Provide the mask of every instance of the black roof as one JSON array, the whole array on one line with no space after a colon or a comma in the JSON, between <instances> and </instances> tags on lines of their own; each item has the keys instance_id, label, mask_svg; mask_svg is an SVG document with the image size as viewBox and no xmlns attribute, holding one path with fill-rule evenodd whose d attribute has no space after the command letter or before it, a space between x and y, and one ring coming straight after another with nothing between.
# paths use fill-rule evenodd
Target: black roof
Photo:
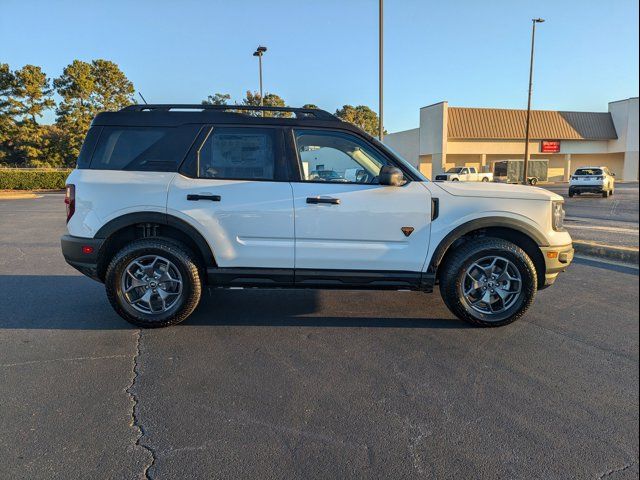
<instances>
[{"instance_id":1,"label":"black roof","mask_svg":"<svg viewBox=\"0 0 640 480\"><path fill-rule=\"evenodd\" d=\"M116 112L103 112L98 114L92 122L92 126L163 126L172 127L191 124L269 125L286 126L299 126L338 129L350 131L366 139L393 158L398 158L396 154L376 138L351 123L343 121L337 117L323 110L286 107L267 107L235 105L166 104L145 104L128 106ZM287 112L291 113L294 117L265 117L246 114L252 111ZM414 173L407 171L411 179L415 177Z\"/></svg>"},{"instance_id":2,"label":"black roof","mask_svg":"<svg viewBox=\"0 0 640 480\"><path fill-rule=\"evenodd\" d=\"M342 120L328 112L318 109L305 109L301 108L233 105L166 104L146 104L128 106L116 112L101 112L94 119L92 125L97 126L175 126L187 124L205 124L209 123L226 124L275 125L300 126L334 127L355 131L361 134L365 133L355 126ZM290 113L292 117L266 117L258 116L254 113L260 111L286 113Z\"/></svg>"}]
</instances>

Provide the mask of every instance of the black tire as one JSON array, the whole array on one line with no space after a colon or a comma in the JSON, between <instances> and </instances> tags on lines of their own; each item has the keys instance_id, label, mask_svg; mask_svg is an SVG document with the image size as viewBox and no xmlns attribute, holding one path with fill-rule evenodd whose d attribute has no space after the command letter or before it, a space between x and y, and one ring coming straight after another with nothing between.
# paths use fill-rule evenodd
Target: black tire
<instances>
[{"instance_id":1,"label":"black tire","mask_svg":"<svg viewBox=\"0 0 640 480\"><path fill-rule=\"evenodd\" d=\"M489 182L489 178L487 177L483 177L481 181L484 182Z\"/></svg>"},{"instance_id":2,"label":"black tire","mask_svg":"<svg viewBox=\"0 0 640 480\"><path fill-rule=\"evenodd\" d=\"M574 191L570 189L569 190L568 194L569 198L573 198L574 196Z\"/></svg>"},{"instance_id":3,"label":"black tire","mask_svg":"<svg viewBox=\"0 0 640 480\"><path fill-rule=\"evenodd\" d=\"M458 178L454 178L450 181L459 181L459 179Z\"/></svg>"},{"instance_id":4,"label":"black tire","mask_svg":"<svg viewBox=\"0 0 640 480\"><path fill-rule=\"evenodd\" d=\"M604 190L602 192L602 197L604 198L608 198L610 193L608 192L610 191Z\"/></svg>"},{"instance_id":5,"label":"black tire","mask_svg":"<svg viewBox=\"0 0 640 480\"><path fill-rule=\"evenodd\" d=\"M185 320L195 309L200 301L202 288L199 269L193 253L181 243L173 240L161 238L149 238L134 241L123 248L115 255L108 266L105 278L105 284L107 296L113 308L122 318L139 327L150 328L164 327L177 324ZM121 280L126 268L133 260L146 255L158 255L172 262L179 272L182 279L182 291L172 306L162 313L145 313L138 310L128 303L124 296L121 284Z\"/></svg>"},{"instance_id":6,"label":"black tire","mask_svg":"<svg viewBox=\"0 0 640 480\"><path fill-rule=\"evenodd\" d=\"M529 183L532 187L533 186L537 185L538 181L538 179L534 177L529 179Z\"/></svg>"},{"instance_id":7,"label":"black tire","mask_svg":"<svg viewBox=\"0 0 640 480\"><path fill-rule=\"evenodd\" d=\"M497 238L488 237L469 241L459 247L448 256L439 275L440 292L445 303L451 312L460 319L477 326L486 327L496 327L506 325L513 322L523 316L531 305L537 292L537 275L535 267L529 256L520 248L510 242ZM521 284L520 295L508 309L501 313L491 314L482 313L473 309L464 297L463 290L463 281L469 268L478 260L491 255L497 255L508 260L517 268L521 278Z\"/></svg>"}]
</instances>

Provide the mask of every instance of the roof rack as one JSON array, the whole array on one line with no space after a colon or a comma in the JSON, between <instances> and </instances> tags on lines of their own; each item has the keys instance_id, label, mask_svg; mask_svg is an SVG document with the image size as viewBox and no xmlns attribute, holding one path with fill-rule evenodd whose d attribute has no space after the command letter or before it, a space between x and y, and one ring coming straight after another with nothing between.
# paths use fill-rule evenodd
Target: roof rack
<instances>
[{"instance_id":1,"label":"roof rack","mask_svg":"<svg viewBox=\"0 0 640 480\"><path fill-rule=\"evenodd\" d=\"M197 104L136 104L124 108L119 111L135 111L139 112L148 111L161 111L165 112L175 110L190 110L199 111L210 110L234 113L241 113L245 111L289 112L295 114L297 119L310 118L319 120L340 121L339 118L324 110L316 109L285 107L259 106L237 105L219 105Z\"/></svg>"}]
</instances>

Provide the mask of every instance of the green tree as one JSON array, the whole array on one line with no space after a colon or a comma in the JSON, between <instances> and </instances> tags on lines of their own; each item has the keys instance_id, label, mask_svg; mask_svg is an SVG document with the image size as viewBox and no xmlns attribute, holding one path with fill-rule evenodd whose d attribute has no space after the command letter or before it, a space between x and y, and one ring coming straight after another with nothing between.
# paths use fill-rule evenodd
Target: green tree
<instances>
[{"instance_id":1,"label":"green tree","mask_svg":"<svg viewBox=\"0 0 640 480\"><path fill-rule=\"evenodd\" d=\"M204 105L225 105L230 104L231 98L230 94L215 93L209 96L201 102Z\"/></svg>"},{"instance_id":2,"label":"green tree","mask_svg":"<svg viewBox=\"0 0 640 480\"><path fill-rule=\"evenodd\" d=\"M95 103L100 111L115 111L134 103L133 98L135 91L133 83L131 82L115 63L107 60L99 59L92 61L91 68L94 81L94 85Z\"/></svg>"},{"instance_id":3,"label":"green tree","mask_svg":"<svg viewBox=\"0 0 640 480\"><path fill-rule=\"evenodd\" d=\"M379 120L377 113L372 110L367 106L361 105L357 106L345 105L340 109L336 110L335 115L344 121L351 123L373 136L378 136Z\"/></svg>"},{"instance_id":4,"label":"green tree","mask_svg":"<svg viewBox=\"0 0 640 480\"><path fill-rule=\"evenodd\" d=\"M58 167L69 166L65 161L64 154L67 149L67 136L65 131L54 123L53 125L40 125L40 154L38 159L32 162L31 166L38 167Z\"/></svg>"},{"instance_id":5,"label":"green tree","mask_svg":"<svg viewBox=\"0 0 640 480\"><path fill-rule=\"evenodd\" d=\"M306 104L301 107L304 109L319 109L319 107L317 105L313 104Z\"/></svg>"},{"instance_id":6,"label":"green tree","mask_svg":"<svg viewBox=\"0 0 640 480\"><path fill-rule=\"evenodd\" d=\"M37 117L41 117L44 111L55 106L55 102L52 98L53 91L50 80L40 67L32 65L25 65L23 68L14 72L15 80L13 86L12 94L14 105L14 114L18 116L22 121L30 120L34 123L37 123Z\"/></svg>"},{"instance_id":7,"label":"green tree","mask_svg":"<svg viewBox=\"0 0 640 480\"><path fill-rule=\"evenodd\" d=\"M61 76L54 80L54 86L62 99L56 110L57 117L56 122L57 127L63 132L67 142L61 143L62 149L61 155L64 159L64 164L71 165L78 156L83 140L93 118L98 111L98 107L95 96L95 81L94 72L91 64L75 59L71 64L65 67Z\"/></svg>"},{"instance_id":8,"label":"green tree","mask_svg":"<svg viewBox=\"0 0 640 480\"><path fill-rule=\"evenodd\" d=\"M263 105L273 107L285 107L286 105L285 100L276 94L270 93L266 93L264 96ZM260 106L261 102L261 95L257 92L252 92L248 90L246 93L246 97L242 100L242 105L253 106ZM264 112L264 117L274 117L285 118L293 116L290 112ZM248 114L256 116L261 116L263 112L247 111Z\"/></svg>"},{"instance_id":9,"label":"green tree","mask_svg":"<svg viewBox=\"0 0 640 480\"><path fill-rule=\"evenodd\" d=\"M14 136L15 128L15 121L13 117L12 96L13 86L15 81L15 77L11 71L9 65L4 63L0 63L0 163L5 163L11 161L13 154L13 144L12 140Z\"/></svg>"},{"instance_id":10,"label":"green tree","mask_svg":"<svg viewBox=\"0 0 640 480\"><path fill-rule=\"evenodd\" d=\"M44 144L43 129L37 122L38 118L42 116L46 109L52 108L55 104L52 98L53 91L50 80L39 66L26 65L12 73L12 85L11 85L8 98L9 112L15 123L11 133L12 155L11 163L23 166L29 166L46 162L48 160L43 156Z\"/></svg>"},{"instance_id":11,"label":"green tree","mask_svg":"<svg viewBox=\"0 0 640 480\"><path fill-rule=\"evenodd\" d=\"M104 111L115 111L133 103L134 86L114 62L98 59L89 63L79 60L75 60L63 70L62 75L53 81L56 90L62 99L56 110L56 125L67 139L59 145L64 147L61 156L67 166L74 166L84 138L92 120L97 113Z\"/></svg>"}]
</instances>

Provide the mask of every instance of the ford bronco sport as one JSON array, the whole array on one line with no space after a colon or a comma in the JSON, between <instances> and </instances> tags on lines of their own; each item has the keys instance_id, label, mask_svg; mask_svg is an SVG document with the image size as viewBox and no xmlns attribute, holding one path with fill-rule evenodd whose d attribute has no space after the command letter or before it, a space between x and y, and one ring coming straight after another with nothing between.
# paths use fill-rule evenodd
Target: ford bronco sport
<instances>
[{"instance_id":1,"label":"ford bronco sport","mask_svg":"<svg viewBox=\"0 0 640 480\"><path fill-rule=\"evenodd\" d=\"M317 288L416 290L430 292L437 284L445 303L455 316L479 326L501 326L520 318L532 304L536 291L551 284L573 259L572 239L563 228L563 198L540 188L499 184L432 183L382 143L357 128L320 109L187 105L137 105L97 115L86 137L75 170L69 175L66 196L68 235L62 236L62 250L67 262L86 275L105 284L107 296L114 309L129 322L144 327L168 326L183 321L196 309L204 287Z\"/></svg>"}]
</instances>

